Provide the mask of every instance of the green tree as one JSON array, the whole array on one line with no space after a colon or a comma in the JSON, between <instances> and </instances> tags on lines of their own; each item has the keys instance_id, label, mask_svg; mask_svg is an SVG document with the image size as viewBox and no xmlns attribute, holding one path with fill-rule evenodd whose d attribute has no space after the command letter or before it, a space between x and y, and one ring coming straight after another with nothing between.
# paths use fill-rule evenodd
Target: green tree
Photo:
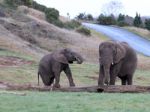
<instances>
[{"instance_id":1,"label":"green tree","mask_svg":"<svg viewBox=\"0 0 150 112\"><path fill-rule=\"evenodd\" d=\"M124 15L120 13L117 20L117 25L120 26L124 26L128 25L125 20L125 15Z\"/></svg>"},{"instance_id":2,"label":"green tree","mask_svg":"<svg viewBox=\"0 0 150 112\"><path fill-rule=\"evenodd\" d=\"M104 16L102 13L98 18L97 20L99 24L106 25L115 25L116 23L115 17L114 17L112 13L110 16Z\"/></svg>"},{"instance_id":3,"label":"green tree","mask_svg":"<svg viewBox=\"0 0 150 112\"><path fill-rule=\"evenodd\" d=\"M117 21L124 21L125 19L125 15L124 15L120 13L118 17Z\"/></svg>"},{"instance_id":4,"label":"green tree","mask_svg":"<svg viewBox=\"0 0 150 112\"><path fill-rule=\"evenodd\" d=\"M76 18L80 20L84 20L86 16L85 17L85 13L79 13L79 16L78 14Z\"/></svg>"},{"instance_id":5,"label":"green tree","mask_svg":"<svg viewBox=\"0 0 150 112\"><path fill-rule=\"evenodd\" d=\"M89 14L86 16L87 20L92 21L94 20L93 16L90 14Z\"/></svg>"},{"instance_id":6,"label":"green tree","mask_svg":"<svg viewBox=\"0 0 150 112\"><path fill-rule=\"evenodd\" d=\"M145 28L149 30L150 30L150 19L146 19L145 22Z\"/></svg>"},{"instance_id":7,"label":"green tree","mask_svg":"<svg viewBox=\"0 0 150 112\"><path fill-rule=\"evenodd\" d=\"M136 13L136 15L133 22L133 25L137 27L142 27L142 21L140 15L141 14Z\"/></svg>"}]
</instances>

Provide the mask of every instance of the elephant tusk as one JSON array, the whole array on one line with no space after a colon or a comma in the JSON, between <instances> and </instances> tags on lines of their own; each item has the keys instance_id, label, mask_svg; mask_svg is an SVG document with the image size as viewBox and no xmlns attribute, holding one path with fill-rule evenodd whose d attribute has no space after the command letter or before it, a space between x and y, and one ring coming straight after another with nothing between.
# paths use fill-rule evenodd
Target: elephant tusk
<instances>
[{"instance_id":1,"label":"elephant tusk","mask_svg":"<svg viewBox=\"0 0 150 112\"><path fill-rule=\"evenodd\" d=\"M114 65L113 61L112 64L113 65Z\"/></svg>"}]
</instances>

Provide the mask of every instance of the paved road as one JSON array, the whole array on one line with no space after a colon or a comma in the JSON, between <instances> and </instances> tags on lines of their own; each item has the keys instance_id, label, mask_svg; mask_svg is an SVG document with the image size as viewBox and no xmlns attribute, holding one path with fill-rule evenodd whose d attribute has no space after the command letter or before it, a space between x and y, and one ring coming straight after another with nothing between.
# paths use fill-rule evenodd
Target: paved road
<instances>
[{"instance_id":1,"label":"paved road","mask_svg":"<svg viewBox=\"0 0 150 112\"><path fill-rule=\"evenodd\" d=\"M124 41L131 45L136 51L137 51L147 56L150 56L150 41L147 40L139 36L124 29L119 28L117 27L109 26L101 25L86 23L82 23L83 25L87 27L95 30L104 34L110 38L114 40L120 41Z\"/></svg>"}]
</instances>

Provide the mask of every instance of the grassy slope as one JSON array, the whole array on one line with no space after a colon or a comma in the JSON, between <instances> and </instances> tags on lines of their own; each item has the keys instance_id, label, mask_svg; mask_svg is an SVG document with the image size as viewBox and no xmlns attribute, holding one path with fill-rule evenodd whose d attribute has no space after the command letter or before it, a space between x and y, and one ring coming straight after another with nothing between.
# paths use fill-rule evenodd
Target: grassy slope
<instances>
[{"instance_id":1,"label":"grassy slope","mask_svg":"<svg viewBox=\"0 0 150 112\"><path fill-rule=\"evenodd\" d=\"M27 96L19 96L8 94L0 94L0 110L3 112L52 112L149 112L150 108L149 106L150 102L150 94L107 94L87 93L63 93L59 92L55 93L53 92L49 93L43 92L25 92Z\"/></svg>"},{"instance_id":2,"label":"grassy slope","mask_svg":"<svg viewBox=\"0 0 150 112\"><path fill-rule=\"evenodd\" d=\"M150 31L146 29L133 27L123 27L126 29L134 33L147 39L150 40Z\"/></svg>"}]
</instances>

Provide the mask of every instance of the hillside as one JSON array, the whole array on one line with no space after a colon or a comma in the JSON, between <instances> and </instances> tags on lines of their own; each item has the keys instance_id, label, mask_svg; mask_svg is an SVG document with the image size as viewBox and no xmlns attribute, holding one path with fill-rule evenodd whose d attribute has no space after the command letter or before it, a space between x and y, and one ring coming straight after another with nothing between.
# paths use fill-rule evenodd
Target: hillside
<instances>
[{"instance_id":1,"label":"hillside","mask_svg":"<svg viewBox=\"0 0 150 112\"><path fill-rule=\"evenodd\" d=\"M78 33L64 29L59 28L51 24L46 22L44 18L44 13L35 10L24 6L20 6L17 10L10 15L12 16L5 17L1 17L0 20L0 29L1 37L0 35L1 48L6 49L8 49L12 51L27 52L31 52L31 54L36 55L38 54L36 53L44 53L52 51L56 49L65 48L71 48L81 53L87 60L92 59L92 61L97 61L92 57L98 54L94 54L96 53L98 46L101 41L102 40L94 35L90 36L92 37L87 37ZM10 43L11 41L11 46L7 43Z\"/></svg>"}]
</instances>

